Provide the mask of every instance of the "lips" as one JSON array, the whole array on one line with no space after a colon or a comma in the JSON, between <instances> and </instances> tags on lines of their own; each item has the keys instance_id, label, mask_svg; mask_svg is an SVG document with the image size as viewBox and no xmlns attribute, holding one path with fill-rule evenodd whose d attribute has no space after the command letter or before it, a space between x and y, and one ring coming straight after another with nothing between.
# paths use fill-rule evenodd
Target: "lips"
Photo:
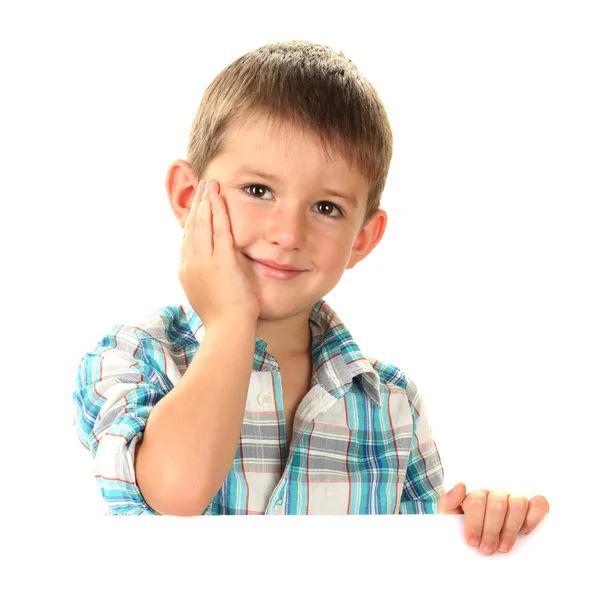
<instances>
[{"instance_id":1,"label":"lips","mask_svg":"<svg viewBox=\"0 0 600 600\"><path fill-rule=\"evenodd\" d=\"M305 271L297 269L288 265L283 265L274 261L265 261L265 262L253 259L246 255L244 255L249 261L254 270L259 274L270 279L282 281L295 278Z\"/></svg>"},{"instance_id":2,"label":"lips","mask_svg":"<svg viewBox=\"0 0 600 600\"><path fill-rule=\"evenodd\" d=\"M298 272L303 271L290 265L288 265L269 260L256 259L248 257L255 262L283 271L289 271Z\"/></svg>"}]
</instances>

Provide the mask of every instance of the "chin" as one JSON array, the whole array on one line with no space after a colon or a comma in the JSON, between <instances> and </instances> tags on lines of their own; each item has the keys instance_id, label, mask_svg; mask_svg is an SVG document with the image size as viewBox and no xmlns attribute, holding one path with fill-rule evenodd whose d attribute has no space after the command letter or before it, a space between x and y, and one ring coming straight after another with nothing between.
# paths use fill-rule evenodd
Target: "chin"
<instances>
[{"instance_id":1,"label":"chin","mask_svg":"<svg viewBox=\"0 0 600 600\"><path fill-rule=\"evenodd\" d=\"M259 297L260 310L259 315L260 320L275 321L287 319L304 312L308 313L313 308L314 302L308 304L296 298L284 299L280 297L276 298L265 298L264 294Z\"/></svg>"}]
</instances>

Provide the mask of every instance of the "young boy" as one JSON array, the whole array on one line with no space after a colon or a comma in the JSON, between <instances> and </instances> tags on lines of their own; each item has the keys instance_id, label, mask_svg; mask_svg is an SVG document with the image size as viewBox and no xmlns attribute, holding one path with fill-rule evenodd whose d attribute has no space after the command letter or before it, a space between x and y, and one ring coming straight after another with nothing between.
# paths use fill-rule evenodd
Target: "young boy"
<instances>
[{"instance_id":1,"label":"young boy","mask_svg":"<svg viewBox=\"0 0 600 600\"><path fill-rule=\"evenodd\" d=\"M523 525L531 531L548 511L547 501L485 490L467 493L462 483L446 495L440 459L418 387L400 369L364 356L336 313L322 298L337 284L344 272L365 258L382 239L388 216L379 206L392 155L392 132L379 94L348 59L324 46L302 42L268 44L235 60L209 85L192 126L186 161L177 160L168 168L166 187L172 210L184 230L179 278L190 304L161 308L134 325L118 325L80 362L75 398L79 438L94 456L96 477L110 514L216 515L221 514L365 514L465 513L467 538L492 555L504 541L510 549Z\"/></svg>"}]
</instances>

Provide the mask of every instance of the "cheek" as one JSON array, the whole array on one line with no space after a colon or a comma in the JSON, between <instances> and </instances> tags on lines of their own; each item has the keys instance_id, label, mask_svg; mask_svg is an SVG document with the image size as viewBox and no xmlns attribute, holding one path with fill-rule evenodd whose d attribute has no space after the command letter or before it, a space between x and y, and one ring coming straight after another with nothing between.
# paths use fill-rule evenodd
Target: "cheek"
<instances>
[{"instance_id":1,"label":"cheek","mask_svg":"<svg viewBox=\"0 0 600 600\"><path fill-rule=\"evenodd\" d=\"M333 237L320 236L319 243L315 245L315 254L318 258L319 265L323 270L334 271L344 271L347 264L351 253L351 241L343 237L331 236Z\"/></svg>"}]
</instances>

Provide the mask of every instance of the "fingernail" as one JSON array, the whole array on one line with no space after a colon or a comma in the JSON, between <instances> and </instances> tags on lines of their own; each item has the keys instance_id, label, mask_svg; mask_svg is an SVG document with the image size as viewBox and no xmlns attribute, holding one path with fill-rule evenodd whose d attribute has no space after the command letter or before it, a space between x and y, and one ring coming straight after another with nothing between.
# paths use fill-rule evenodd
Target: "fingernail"
<instances>
[{"instance_id":1,"label":"fingernail","mask_svg":"<svg viewBox=\"0 0 600 600\"><path fill-rule=\"evenodd\" d=\"M492 554L493 552L493 547L488 545L483 548L483 553L488 554Z\"/></svg>"},{"instance_id":2,"label":"fingernail","mask_svg":"<svg viewBox=\"0 0 600 600\"><path fill-rule=\"evenodd\" d=\"M472 546L478 546L479 544L479 540L476 538L471 538L470 542L468 543Z\"/></svg>"},{"instance_id":3,"label":"fingernail","mask_svg":"<svg viewBox=\"0 0 600 600\"><path fill-rule=\"evenodd\" d=\"M210 179L206 181L205 189L209 189L212 182Z\"/></svg>"},{"instance_id":4,"label":"fingernail","mask_svg":"<svg viewBox=\"0 0 600 600\"><path fill-rule=\"evenodd\" d=\"M510 549L510 544L507 542L502 542L499 548L499 550L503 551L504 552L508 552Z\"/></svg>"},{"instance_id":5,"label":"fingernail","mask_svg":"<svg viewBox=\"0 0 600 600\"><path fill-rule=\"evenodd\" d=\"M523 534L527 534L529 531L530 530L526 527L524 527L519 531Z\"/></svg>"}]
</instances>

